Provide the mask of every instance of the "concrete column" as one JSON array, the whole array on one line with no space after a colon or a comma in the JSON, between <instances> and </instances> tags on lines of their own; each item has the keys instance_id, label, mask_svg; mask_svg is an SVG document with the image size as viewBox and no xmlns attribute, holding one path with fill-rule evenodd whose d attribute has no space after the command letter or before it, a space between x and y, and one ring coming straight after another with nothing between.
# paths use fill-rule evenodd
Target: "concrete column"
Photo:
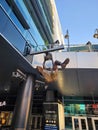
<instances>
[{"instance_id":1,"label":"concrete column","mask_svg":"<svg viewBox=\"0 0 98 130\"><path fill-rule=\"evenodd\" d=\"M18 94L17 97L16 106L14 112L13 118L12 121L12 125L11 130L27 130L29 117L30 110L32 102L32 92L33 84L33 80L32 76L28 76L23 86L19 86L20 88L18 89L20 89Z\"/></svg>"}]
</instances>

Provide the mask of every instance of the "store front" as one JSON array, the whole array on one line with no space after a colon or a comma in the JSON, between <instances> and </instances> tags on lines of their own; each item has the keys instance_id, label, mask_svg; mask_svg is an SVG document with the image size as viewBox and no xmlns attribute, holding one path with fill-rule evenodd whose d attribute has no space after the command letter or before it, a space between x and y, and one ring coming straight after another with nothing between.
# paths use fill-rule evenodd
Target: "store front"
<instances>
[{"instance_id":1,"label":"store front","mask_svg":"<svg viewBox=\"0 0 98 130\"><path fill-rule=\"evenodd\" d=\"M98 130L98 105L96 104L85 104L87 105L83 104L68 104L65 108L65 126L66 130Z\"/></svg>"},{"instance_id":2,"label":"store front","mask_svg":"<svg viewBox=\"0 0 98 130\"><path fill-rule=\"evenodd\" d=\"M92 117L92 120L93 130L97 130L98 128L98 117Z\"/></svg>"},{"instance_id":3,"label":"store front","mask_svg":"<svg viewBox=\"0 0 98 130\"><path fill-rule=\"evenodd\" d=\"M87 117L77 116L72 116L72 129L75 130L77 129L82 130L89 130L88 126Z\"/></svg>"},{"instance_id":4,"label":"store front","mask_svg":"<svg viewBox=\"0 0 98 130\"><path fill-rule=\"evenodd\" d=\"M66 130L98 130L98 117L90 116L91 115L87 116L76 116L66 117L66 122L65 120L66 124Z\"/></svg>"}]
</instances>

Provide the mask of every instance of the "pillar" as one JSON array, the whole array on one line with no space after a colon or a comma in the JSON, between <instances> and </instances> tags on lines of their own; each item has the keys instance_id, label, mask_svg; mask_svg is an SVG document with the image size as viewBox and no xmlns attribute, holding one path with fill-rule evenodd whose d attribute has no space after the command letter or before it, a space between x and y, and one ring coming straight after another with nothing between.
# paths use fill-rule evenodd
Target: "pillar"
<instances>
[{"instance_id":1,"label":"pillar","mask_svg":"<svg viewBox=\"0 0 98 130\"><path fill-rule=\"evenodd\" d=\"M29 115L32 102L32 92L33 84L33 80L32 76L29 75L26 80L24 84L24 85L18 87L20 87L19 90L20 88L18 95L17 94L17 99L15 108L13 117L12 121L11 130L27 130L28 126Z\"/></svg>"}]
</instances>

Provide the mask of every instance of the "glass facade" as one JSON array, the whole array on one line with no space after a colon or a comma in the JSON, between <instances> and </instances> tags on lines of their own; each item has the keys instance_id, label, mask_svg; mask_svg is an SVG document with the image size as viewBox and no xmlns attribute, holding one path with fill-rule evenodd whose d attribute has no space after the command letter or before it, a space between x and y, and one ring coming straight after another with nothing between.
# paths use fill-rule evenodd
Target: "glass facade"
<instances>
[{"instance_id":1,"label":"glass facade","mask_svg":"<svg viewBox=\"0 0 98 130\"><path fill-rule=\"evenodd\" d=\"M26 39L28 41L35 46L40 45L44 45L44 42L35 24L31 16L30 17L30 13L29 13L25 3L21 0L22 1L18 0L15 1L17 6L20 10L22 14L26 20L30 27L30 29L28 30L24 30L24 34L22 29L21 31Z\"/></svg>"},{"instance_id":2,"label":"glass facade","mask_svg":"<svg viewBox=\"0 0 98 130\"><path fill-rule=\"evenodd\" d=\"M1 25L4 25L3 21L6 21L5 26L0 29L1 33L13 44L14 44L15 47L22 52L24 51L25 43L27 42L32 46L34 50L39 49L41 48L42 49L41 47L44 47L41 45L45 45L45 42L40 33L34 22L33 18L32 18L30 13L29 12L25 2L23 0L19 1L21 0L14 0L12 4L11 1L7 0L4 0L0 1L0 2L2 10L1 14L3 11L4 13L5 14L0 16L1 17L6 18L3 20L2 21ZM17 16L17 8L18 10L23 18L24 18L26 22L29 27L27 28L25 28L22 24L22 22L25 23L23 22L25 21L20 22L20 17L18 16L19 14ZM18 38L18 34L19 35L22 37L21 40ZM17 30L18 33L16 33L16 29ZM42 5L39 2L40 6ZM12 8L16 7L15 8L15 9ZM10 27L10 28L7 27L11 26ZM10 37L9 35L10 32ZM17 34L17 37L14 36L16 36ZM13 29L14 27L15 29ZM8 31L8 35L7 33ZM16 39L16 43L15 41ZM10 30L12 31L9 31ZM39 48L38 47L39 45Z\"/></svg>"},{"instance_id":3,"label":"glass facade","mask_svg":"<svg viewBox=\"0 0 98 130\"><path fill-rule=\"evenodd\" d=\"M68 129L72 130L72 129L73 124L72 119L75 118L75 120L76 121L78 121L80 117L81 118L81 125L85 126L85 123L83 122L82 121L85 117L87 120L88 125L89 129L89 130L93 130L92 125L92 121L93 117L97 116L95 117L97 117L98 113L98 104L65 104L64 110L65 112L65 125L66 123L65 127ZM97 118L96 121L98 120ZM76 122L75 123L75 125L76 125ZM76 128L78 127L74 126L76 127ZM79 126L79 123L78 124Z\"/></svg>"},{"instance_id":4,"label":"glass facade","mask_svg":"<svg viewBox=\"0 0 98 130\"><path fill-rule=\"evenodd\" d=\"M70 116L74 115L78 114L76 115L81 115L82 113L82 115L86 114L86 105L84 104L65 104L64 111L65 111L65 115L72 115Z\"/></svg>"},{"instance_id":5,"label":"glass facade","mask_svg":"<svg viewBox=\"0 0 98 130\"><path fill-rule=\"evenodd\" d=\"M0 7L0 17L3 19L0 19L0 25L3 25L1 26L0 27L0 32L3 36L4 34L4 36L10 43L14 44L15 47L22 52L24 51L24 49L26 41L24 37L23 37L18 29L17 30L15 25L6 13L3 7L1 5Z\"/></svg>"}]
</instances>

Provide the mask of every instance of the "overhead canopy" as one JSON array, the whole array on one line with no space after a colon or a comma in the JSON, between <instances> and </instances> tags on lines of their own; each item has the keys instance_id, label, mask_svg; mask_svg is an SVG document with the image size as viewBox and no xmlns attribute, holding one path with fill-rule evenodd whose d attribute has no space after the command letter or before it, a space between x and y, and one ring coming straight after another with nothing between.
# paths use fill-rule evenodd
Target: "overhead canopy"
<instances>
[{"instance_id":1,"label":"overhead canopy","mask_svg":"<svg viewBox=\"0 0 98 130\"><path fill-rule=\"evenodd\" d=\"M4 82L9 78L12 73L13 72L17 70L17 69L21 70L24 74L29 74L27 73L35 75L39 75L37 70L32 67L32 66L24 56L11 44L6 40L8 39L4 39L6 38L1 34L0 35L0 85L3 81Z\"/></svg>"}]
</instances>

